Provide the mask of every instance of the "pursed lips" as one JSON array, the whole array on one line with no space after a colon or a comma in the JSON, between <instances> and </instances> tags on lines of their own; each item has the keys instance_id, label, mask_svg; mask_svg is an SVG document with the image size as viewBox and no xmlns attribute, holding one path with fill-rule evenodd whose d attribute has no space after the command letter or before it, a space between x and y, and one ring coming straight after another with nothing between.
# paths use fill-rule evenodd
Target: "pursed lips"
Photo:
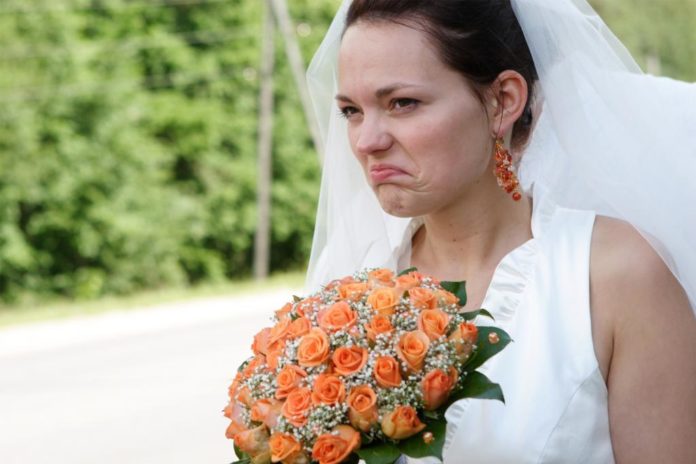
<instances>
[{"instance_id":1,"label":"pursed lips","mask_svg":"<svg viewBox=\"0 0 696 464\"><path fill-rule=\"evenodd\" d=\"M383 182L393 177L400 175L407 174L407 172L400 168L396 166L387 164L377 164L369 168L369 172L370 178L373 183L378 183Z\"/></svg>"}]
</instances>

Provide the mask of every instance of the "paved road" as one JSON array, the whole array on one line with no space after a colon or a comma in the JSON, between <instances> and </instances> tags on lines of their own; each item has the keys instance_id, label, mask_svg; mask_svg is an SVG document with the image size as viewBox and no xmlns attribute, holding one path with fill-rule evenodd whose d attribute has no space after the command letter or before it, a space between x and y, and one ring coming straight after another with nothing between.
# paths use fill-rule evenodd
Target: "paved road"
<instances>
[{"instance_id":1,"label":"paved road","mask_svg":"<svg viewBox=\"0 0 696 464\"><path fill-rule=\"evenodd\" d=\"M245 297L204 300L135 311L117 312L80 319L30 325L0 330L0 461L4 464L93 464L228 463L234 460L231 442L224 437L226 421L220 413L226 402L226 389L237 367L249 354L252 335L269 323L269 315L298 290L286 289Z\"/></svg>"}]
</instances>

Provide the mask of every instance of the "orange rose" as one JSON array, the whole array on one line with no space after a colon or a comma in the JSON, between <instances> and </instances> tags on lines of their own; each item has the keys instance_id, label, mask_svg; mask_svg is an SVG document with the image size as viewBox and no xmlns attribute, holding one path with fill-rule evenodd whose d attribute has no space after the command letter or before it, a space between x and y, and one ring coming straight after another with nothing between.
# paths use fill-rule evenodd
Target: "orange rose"
<instances>
[{"instance_id":1,"label":"orange rose","mask_svg":"<svg viewBox=\"0 0 696 464\"><path fill-rule=\"evenodd\" d=\"M437 307L437 300L435 295L430 289L419 287L415 287L408 290L409 298L412 305L417 308L422 310L427 309L433 309Z\"/></svg>"},{"instance_id":2,"label":"orange rose","mask_svg":"<svg viewBox=\"0 0 696 464\"><path fill-rule=\"evenodd\" d=\"M343 284L355 283L357 281L353 278L354 277L348 276L341 279L336 279L331 281L323 287L327 291L328 291L332 290L338 287L342 284Z\"/></svg>"},{"instance_id":3,"label":"orange rose","mask_svg":"<svg viewBox=\"0 0 696 464\"><path fill-rule=\"evenodd\" d=\"M347 458L351 453L359 448L360 444L360 433L351 427L346 425L338 425L330 433L326 433L319 436L314 445L312 452L312 459L322 464L338 464Z\"/></svg>"},{"instance_id":4,"label":"orange rose","mask_svg":"<svg viewBox=\"0 0 696 464\"><path fill-rule=\"evenodd\" d=\"M328 337L324 331L318 328L314 328L307 334L302 337L298 346L297 352L298 364L304 367L312 367L317 366L324 362L329 356L329 341Z\"/></svg>"},{"instance_id":5,"label":"orange rose","mask_svg":"<svg viewBox=\"0 0 696 464\"><path fill-rule=\"evenodd\" d=\"M251 407L254 401L251 395L249 388L247 386L243 386L238 390L237 395L237 401L247 406L247 407Z\"/></svg>"},{"instance_id":6,"label":"orange rose","mask_svg":"<svg viewBox=\"0 0 696 464\"><path fill-rule=\"evenodd\" d=\"M231 420L231 422L226 431L226 438L232 439L234 435L247 430L246 423L244 419L244 414L246 410L241 403L233 400L229 402L229 403L223 412L226 417Z\"/></svg>"},{"instance_id":7,"label":"orange rose","mask_svg":"<svg viewBox=\"0 0 696 464\"><path fill-rule=\"evenodd\" d=\"M378 286L384 286L393 287L394 285L393 278L394 280L394 274L391 270L383 268L379 268L381 269L376 269L368 273L368 283L371 288L374 288Z\"/></svg>"},{"instance_id":8,"label":"orange rose","mask_svg":"<svg viewBox=\"0 0 696 464\"><path fill-rule=\"evenodd\" d=\"M473 350L473 345L475 344L478 337L478 329L475 324L467 321L460 324L450 335L448 339L449 341L454 342L455 348L460 358L466 360Z\"/></svg>"},{"instance_id":9,"label":"orange rose","mask_svg":"<svg viewBox=\"0 0 696 464\"><path fill-rule=\"evenodd\" d=\"M287 336L288 331L291 321L289 317L282 319L278 322L275 325L270 331L269 338L269 346L279 341L285 340Z\"/></svg>"},{"instance_id":10,"label":"orange rose","mask_svg":"<svg viewBox=\"0 0 696 464\"><path fill-rule=\"evenodd\" d=\"M316 405L323 404L335 405L341 402L345 399L345 386L339 377L333 374L328 374L324 373L317 376L314 383L314 387L312 393L312 403Z\"/></svg>"},{"instance_id":11,"label":"orange rose","mask_svg":"<svg viewBox=\"0 0 696 464\"><path fill-rule=\"evenodd\" d=\"M242 378L242 376L241 372L238 372L235 377L233 381L228 388L228 397L231 399L235 398L237 392L241 385L240 382Z\"/></svg>"},{"instance_id":12,"label":"orange rose","mask_svg":"<svg viewBox=\"0 0 696 464\"><path fill-rule=\"evenodd\" d=\"M324 285L323 290L325 291L329 291L335 288L339 285L340 285L340 281L336 279L335 279L331 281Z\"/></svg>"},{"instance_id":13,"label":"orange rose","mask_svg":"<svg viewBox=\"0 0 696 464\"><path fill-rule=\"evenodd\" d=\"M427 426L420 421L414 408L410 406L399 406L383 417L381 424L382 430L385 435L393 439L398 440L407 438L419 432Z\"/></svg>"},{"instance_id":14,"label":"orange rose","mask_svg":"<svg viewBox=\"0 0 696 464\"><path fill-rule=\"evenodd\" d=\"M426 333L430 340L434 340L446 334L448 324L450 317L444 311L437 309L428 309L422 311L419 315L418 322L417 320L418 329Z\"/></svg>"},{"instance_id":15,"label":"orange rose","mask_svg":"<svg viewBox=\"0 0 696 464\"><path fill-rule=\"evenodd\" d=\"M266 363L269 369L275 370L278 366L279 357L284 353L285 347L285 341L281 340L274 343L269 346L267 353L266 359Z\"/></svg>"},{"instance_id":16,"label":"orange rose","mask_svg":"<svg viewBox=\"0 0 696 464\"><path fill-rule=\"evenodd\" d=\"M378 421L377 397L372 388L368 385L361 385L352 389L348 396L347 403L349 407L348 415L351 425L357 429L366 432L370 429L372 425Z\"/></svg>"},{"instance_id":17,"label":"orange rose","mask_svg":"<svg viewBox=\"0 0 696 464\"><path fill-rule=\"evenodd\" d=\"M358 346L344 347L336 348L332 356L332 360L335 367L335 372L342 375L348 375L356 372L363 368L366 363L368 358L368 354L367 350Z\"/></svg>"},{"instance_id":18,"label":"orange rose","mask_svg":"<svg viewBox=\"0 0 696 464\"><path fill-rule=\"evenodd\" d=\"M430 344L430 340L424 331L419 330L408 332L403 334L396 347L397 356L406 364L408 372L416 372L421 370Z\"/></svg>"},{"instance_id":19,"label":"orange rose","mask_svg":"<svg viewBox=\"0 0 696 464\"><path fill-rule=\"evenodd\" d=\"M375 362L374 371L374 375L377 382L382 388L398 387L401 383L402 380L398 363L392 356L378 356Z\"/></svg>"},{"instance_id":20,"label":"orange rose","mask_svg":"<svg viewBox=\"0 0 696 464\"><path fill-rule=\"evenodd\" d=\"M318 323L321 328L328 332L333 332L339 330L345 330L354 325L357 319L357 315L345 301L339 301L328 308L319 312L318 317Z\"/></svg>"},{"instance_id":21,"label":"orange rose","mask_svg":"<svg viewBox=\"0 0 696 464\"><path fill-rule=\"evenodd\" d=\"M278 432L272 435L269 442L271 453L271 458L272 462L281 462L283 463L298 462L303 454L301 445L292 435Z\"/></svg>"},{"instance_id":22,"label":"orange rose","mask_svg":"<svg viewBox=\"0 0 696 464\"><path fill-rule=\"evenodd\" d=\"M393 315L395 311L395 307L399 301L399 295L392 287L381 287L372 291L368 297L367 302L377 313L387 316Z\"/></svg>"},{"instance_id":23,"label":"orange rose","mask_svg":"<svg viewBox=\"0 0 696 464\"><path fill-rule=\"evenodd\" d=\"M373 343L377 342L376 341L377 335L389 333L393 331L393 327L390 321L389 317L381 314L378 314L373 317L369 323L365 325L366 330L368 339Z\"/></svg>"},{"instance_id":24,"label":"orange rose","mask_svg":"<svg viewBox=\"0 0 696 464\"><path fill-rule=\"evenodd\" d=\"M260 399L255 402L251 409L250 417L252 421L258 422L262 422L269 428L273 428L276 426L277 420L281 413L282 402L274 399Z\"/></svg>"},{"instance_id":25,"label":"orange rose","mask_svg":"<svg viewBox=\"0 0 696 464\"><path fill-rule=\"evenodd\" d=\"M459 304L459 298L452 293L444 289L440 289L435 291L436 298L441 305L450 305Z\"/></svg>"},{"instance_id":26,"label":"orange rose","mask_svg":"<svg viewBox=\"0 0 696 464\"><path fill-rule=\"evenodd\" d=\"M364 294L367 290L367 283L359 282L355 283L347 283L339 286L338 291L341 298L342 299L353 301L357 301L361 299Z\"/></svg>"},{"instance_id":27,"label":"orange rose","mask_svg":"<svg viewBox=\"0 0 696 464\"><path fill-rule=\"evenodd\" d=\"M278 319L278 320L282 320L288 317L292 309L292 304L290 303L286 303L283 307L275 311L275 314Z\"/></svg>"},{"instance_id":28,"label":"orange rose","mask_svg":"<svg viewBox=\"0 0 696 464\"><path fill-rule=\"evenodd\" d=\"M247 378L253 374L256 369L263 366L265 362L265 356L258 354L248 362L242 371L242 377Z\"/></svg>"},{"instance_id":29,"label":"orange rose","mask_svg":"<svg viewBox=\"0 0 696 464\"><path fill-rule=\"evenodd\" d=\"M288 364L277 374L276 381L278 386L275 395L276 399L283 399L287 397L289 393L299 387L300 384L307 375L305 371L296 365Z\"/></svg>"},{"instance_id":30,"label":"orange rose","mask_svg":"<svg viewBox=\"0 0 696 464\"><path fill-rule=\"evenodd\" d=\"M456 369L451 368L449 375L440 369L435 369L426 374L421 383L422 393L423 391L424 407L427 410L435 410L445 403L456 383L458 376Z\"/></svg>"},{"instance_id":31,"label":"orange rose","mask_svg":"<svg viewBox=\"0 0 696 464\"><path fill-rule=\"evenodd\" d=\"M311 391L307 388L298 388L289 393L286 399L285 403L283 403L281 410L282 415L288 420L288 422L296 427L300 427L306 423L311 403Z\"/></svg>"},{"instance_id":32,"label":"orange rose","mask_svg":"<svg viewBox=\"0 0 696 464\"><path fill-rule=\"evenodd\" d=\"M265 463L270 462L271 457L269 443L269 436L266 427L263 425L234 435L233 440L236 445L244 452L248 454L252 459L252 463Z\"/></svg>"},{"instance_id":33,"label":"orange rose","mask_svg":"<svg viewBox=\"0 0 696 464\"><path fill-rule=\"evenodd\" d=\"M305 317L299 317L290 323L288 330L288 338L296 338L304 335L308 333L311 328L311 324L310 320Z\"/></svg>"},{"instance_id":34,"label":"orange rose","mask_svg":"<svg viewBox=\"0 0 696 464\"><path fill-rule=\"evenodd\" d=\"M264 328L254 336L252 347L253 352L257 355L261 354L265 355L270 341L271 328Z\"/></svg>"},{"instance_id":35,"label":"orange rose","mask_svg":"<svg viewBox=\"0 0 696 464\"><path fill-rule=\"evenodd\" d=\"M476 325L472 323L467 321L460 324L458 328L461 334L462 338L470 343L475 344L477 340L478 336L478 329Z\"/></svg>"},{"instance_id":36,"label":"orange rose","mask_svg":"<svg viewBox=\"0 0 696 464\"><path fill-rule=\"evenodd\" d=\"M422 279L422 275L416 271L412 271L404 275L398 276L396 279L396 287L400 290L400 294L404 292L415 286L419 285Z\"/></svg>"}]
</instances>

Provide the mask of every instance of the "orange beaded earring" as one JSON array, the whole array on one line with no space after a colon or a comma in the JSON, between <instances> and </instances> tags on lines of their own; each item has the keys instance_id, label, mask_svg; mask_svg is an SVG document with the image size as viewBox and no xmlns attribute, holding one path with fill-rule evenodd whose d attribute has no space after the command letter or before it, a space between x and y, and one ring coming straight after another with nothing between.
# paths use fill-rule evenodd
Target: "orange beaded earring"
<instances>
[{"instance_id":1,"label":"orange beaded earring","mask_svg":"<svg viewBox=\"0 0 696 464\"><path fill-rule=\"evenodd\" d=\"M522 197L522 196L519 190L519 182L513 169L512 158L509 152L504 146L502 138L497 138L495 142L495 159L496 165L494 169L494 173L497 179L498 185L504 189L507 193L512 194L513 201L519 201Z\"/></svg>"}]
</instances>

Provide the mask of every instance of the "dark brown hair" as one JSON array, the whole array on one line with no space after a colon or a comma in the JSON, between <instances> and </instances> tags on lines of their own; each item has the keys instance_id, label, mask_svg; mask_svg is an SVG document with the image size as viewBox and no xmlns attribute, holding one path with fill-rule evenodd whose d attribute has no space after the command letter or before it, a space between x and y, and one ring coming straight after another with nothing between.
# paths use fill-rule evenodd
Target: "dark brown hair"
<instances>
[{"instance_id":1,"label":"dark brown hair","mask_svg":"<svg viewBox=\"0 0 696 464\"><path fill-rule=\"evenodd\" d=\"M528 139L532 124L531 103L534 83L538 78L530 51L509 0L354 0L349 9L346 20L346 29L359 21L388 21L412 27L419 27L428 35L445 64L465 77L472 85L479 98L483 99L482 89L493 83L500 73L506 70L513 70L521 74L527 82L528 96L523 114L516 122L513 129L513 145L524 144Z\"/></svg>"}]
</instances>

